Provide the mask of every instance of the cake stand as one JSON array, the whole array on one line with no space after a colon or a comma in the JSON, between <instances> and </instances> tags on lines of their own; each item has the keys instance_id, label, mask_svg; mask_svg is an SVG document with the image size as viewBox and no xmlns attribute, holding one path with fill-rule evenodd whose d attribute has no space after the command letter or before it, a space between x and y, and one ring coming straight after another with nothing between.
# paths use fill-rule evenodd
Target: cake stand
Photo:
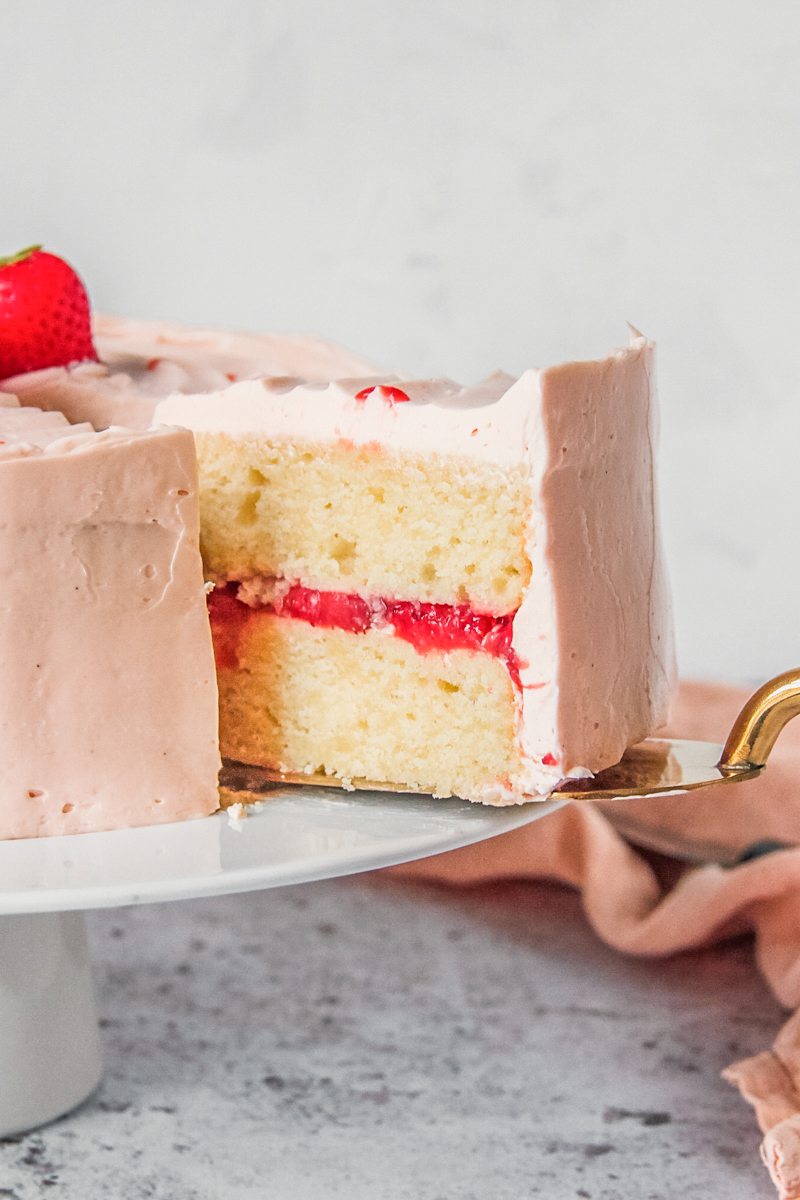
<instances>
[{"instance_id":1,"label":"cake stand","mask_svg":"<svg viewBox=\"0 0 800 1200\"><path fill-rule=\"evenodd\" d=\"M740 715L724 748L710 743L669 740L645 742L628 753L619 765L591 780L573 781L546 801L502 808L487 808L463 802L361 787L356 793L318 786L315 780L294 785L248 768L229 767L225 787L262 801L242 811L239 806L200 820L137 829L0 843L0 1137L20 1132L57 1118L84 1100L101 1080L102 1063L84 915L90 909L219 895L313 881L389 866L483 841L541 818L567 802L682 793L698 788L750 779L760 773L783 725L800 711L800 670L779 677L756 693Z\"/></svg>"}]
</instances>

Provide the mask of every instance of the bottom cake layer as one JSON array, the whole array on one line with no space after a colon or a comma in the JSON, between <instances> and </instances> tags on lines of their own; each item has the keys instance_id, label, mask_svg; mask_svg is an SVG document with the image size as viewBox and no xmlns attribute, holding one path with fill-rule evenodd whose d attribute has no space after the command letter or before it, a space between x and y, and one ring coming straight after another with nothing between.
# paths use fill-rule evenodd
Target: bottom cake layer
<instances>
[{"instance_id":1,"label":"bottom cake layer","mask_svg":"<svg viewBox=\"0 0 800 1200\"><path fill-rule=\"evenodd\" d=\"M222 656L218 666L221 750L225 757L289 773L323 773L342 780L365 779L434 793L478 799L501 780L508 785L520 767L516 743L516 695L505 663L489 654L465 650L419 653L412 645L380 629L356 633L314 626L293 618L262 611L246 622L237 637L236 668Z\"/></svg>"}]
</instances>

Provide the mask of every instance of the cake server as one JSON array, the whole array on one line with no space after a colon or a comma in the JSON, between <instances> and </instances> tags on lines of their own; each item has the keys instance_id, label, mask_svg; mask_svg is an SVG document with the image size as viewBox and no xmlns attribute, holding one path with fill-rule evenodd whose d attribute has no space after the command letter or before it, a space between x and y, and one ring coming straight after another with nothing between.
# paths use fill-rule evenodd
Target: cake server
<instances>
[{"instance_id":1,"label":"cake server","mask_svg":"<svg viewBox=\"0 0 800 1200\"><path fill-rule=\"evenodd\" d=\"M725 744L670 738L650 738L629 749L619 763L585 780L566 780L552 794L554 799L586 802L680 794L700 788L746 781L758 777L765 769L769 755L780 733L789 720L800 713L800 667L777 676L760 687L745 704L735 721ZM281 784L333 787L345 786L333 777L319 774L285 774L237 763L227 763L223 771L222 804L265 799ZM383 783L354 779L348 782L348 790L400 792L410 790Z\"/></svg>"}]
</instances>

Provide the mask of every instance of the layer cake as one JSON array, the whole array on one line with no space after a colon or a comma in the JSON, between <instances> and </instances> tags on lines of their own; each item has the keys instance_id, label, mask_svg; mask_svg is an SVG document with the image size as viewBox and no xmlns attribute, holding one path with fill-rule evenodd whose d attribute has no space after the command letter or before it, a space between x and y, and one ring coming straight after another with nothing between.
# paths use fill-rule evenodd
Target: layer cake
<instances>
[{"instance_id":1,"label":"layer cake","mask_svg":"<svg viewBox=\"0 0 800 1200\"><path fill-rule=\"evenodd\" d=\"M219 678L222 754L290 776L321 777L350 786L364 780L491 803L511 803L546 794L562 780L604 768L665 720L673 679L671 619L658 533L653 457L655 406L652 344L634 332L628 347L597 361L526 371L518 380L499 373L477 387L374 375L369 363L310 339L239 342L231 335L101 320L96 341L105 364L39 373L5 384L25 399L101 425L123 420L184 426L194 432L200 471L201 537Z\"/></svg>"},{"instance_id":2,"label":"layer cake","mask_svg":"<svg viewBox=\"0 0 800 1200\"><path fill-rule=\"evenodd\" d=\"M157 419L187 425L195 434L201 477L201 533L207 575L217 586L210 600L221 696L221 742L224 755L294 775L317 774L351 782L364 779L490 803L509 803L547 793L563 778L601 770L665 720L672 684L672 645L666 588L657 533L652 456L652 347L636 336L629 348L605 360L526 372L518 381L499 374L477 388L393 379L345 380L324 387L271 379L232 385L220 393L170 398L157 407Z\"/></svg>"}]
</instances>

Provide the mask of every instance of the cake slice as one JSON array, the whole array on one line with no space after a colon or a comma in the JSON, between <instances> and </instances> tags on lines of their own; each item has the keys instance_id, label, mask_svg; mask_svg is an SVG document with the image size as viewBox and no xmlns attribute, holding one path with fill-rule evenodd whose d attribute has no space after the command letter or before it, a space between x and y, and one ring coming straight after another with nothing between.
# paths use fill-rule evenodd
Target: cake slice
<instances>
[{"instance_id":1,"label":"cake slice","mask_svg":"<svg viewBox=\"0 0 800 1200\"><path fill-rule=\"evenodd\" d=\"M220 734L223 755L291 777L318 777L351 786L364 781L501 805L548 794L561 780L606 768L665 721L673 682L673 651L669 602L659 541L654 482L653 347L636 333L628 347L603 360L528 371L517 381L501 373L477 387L377 378L312 384L273 378L233 383L218 392L173 396L158 404L155 419L186 426L195 434L201 481L201 536L207 577L216 584L210 602L220 693Z\"/></svg>"},{"instance_id":2,"label":"cake slice","mask_svg":"<svg viewBox=\"0 0 800 1200\"><path fill-rule=\"evenodd\" d=\"M10 397L0 409L0 553L4 571L4 597L0 615L0 657L3 663L3 686L0 690L0 838L81 832L164 822L210 813L218 807L217 693L198 542L197 472L192 436L185 430L164 428L143 432L70 426L63 416L14 405Z\"/></svg>"}]
</instances>

